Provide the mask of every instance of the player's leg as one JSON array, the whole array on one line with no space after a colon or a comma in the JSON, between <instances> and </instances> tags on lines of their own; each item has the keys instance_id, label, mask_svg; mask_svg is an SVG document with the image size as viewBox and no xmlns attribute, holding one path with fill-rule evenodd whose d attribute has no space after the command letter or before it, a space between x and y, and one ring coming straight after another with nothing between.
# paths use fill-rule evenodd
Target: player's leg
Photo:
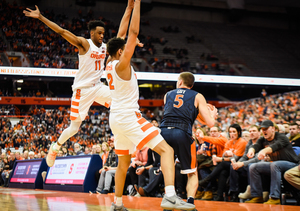
<instances>
[{"instance_id":1,"label":"player's leg","mask_svg":"<svg viewBox=\"0 0 300 211\"><path fill-rule=\"evenodd\" d=\"M91 87L91 88L78 89L73 92L71 107L71 111L70 118L71 122L70 126L63 131L58 140L57 143L55 143L51 144L48 155L47 154L46 161L48 166L51 167L54 165L55 159L58 152L61 146L62 145L71 137L77 133L81 124L82 120L84 120L87 114L90 107L94 101L94 98L93 93L96 93L95 88Z\"/></svg>"},{"instance_id":2,"label":"player's leg","mask_svg":"<svg viewBox=\"0 0 300 211\"><path fill-rule=\"evenodd\" d=\"M58 140L57 143L59 146L63 145L69 138L75 135L78 131L82 122L80 121L71 121L71 122L70 126L63 131Z\"/></svg>"},{"instance_id":3,"label":"player's leg","mask_svg":"<svg viewBox=\"0 0 300 211\"><path fill-rule=\"evenodd\" d=\"M131 155L135 150L135 146L126 136L126 132L124 129L124 124L122 124L122 114L116 113L111 112L109 117L110 121L110 126L114 135L115 139L114 146L115 144L115 152L118 156L118 164L115 176L115 201L112 205L110 209L111 211L118 210L124 211L128 210L123 206L122 198L124 186L126 178L127 171L129 167L131 160ZM125 123L125 129L126 127L127 123L126 125Z\"/></svg>"},{"instance_id":4,"label":"player's leg","mask_svg":"<svg viewBox=\"0 0 300 211\"><path fill-rule=\"evenodd\" d=\"M71 121L71 122L70 126L63 131L58 140L56 143L52 143L49 150L46 160L48 166L51 167L53 166L56 158L56 156L61 146L71 137L77 133L81 124L81 121L77 122Z\"/></svg>"},{"instance_id":5,"label":"player's leg","mask_svg":"<svg viewBox=\"0 0 300 211\"><path fill-rule=\"evenodd\" d=\"M99 86L97 91L95 95L95 102L96 102L108 108L110 107L111 100L111 96L110 92L109 87L103 84L99 85L96 86Z\"/></svg>"},{"instance_id":6,"label":"player's leg","mask_svg":"<svg viewBox=\"0 0 300 211\"><path fill-rule=\"evenodd\" d=\"M126 176L127 171L131 161L131 155L119 155L118 158L118 164L117 169L115 175L115 195L116 199L115 202L117 206L122 206L122 198L123 192Z\"/></svg>"},{"instance_id":7,"label":"player's leg","mask_svg":"<svg viewBox=\"0 0 300 211\"><path fill-rule=\"evenodd\" d=\"M194 204L194 200L195 196L198 186L198 176L197 172L196 155L196 147L195 142L187 133L183 131L178 129L174 129L174 131L170 133L173 137L171 139L172 141L171 145L176 145L176 148L174 148L175 153L178 157L179 160L181 164L181 174L185 174L188 176L187 187L186 185L187 195L188 199L187 200L188 203Z\"/></svg>"},{"instance_id":8,"label":"player's leg","mask_svg":"<svg viewBox=\"0 0 300 211\"><path fill-rule=\"evenodd\" d=\"M191 169L191 159L190 152L191 147L189 143L190 139L186 140L186 133L183 131L178 129L174 129L162 128L161 133L167 142L165 141L164 141L169 147L173 149L175 153L179 158L180 164L181 162L182 169L186 169L188 171L181 171L181 173L186 174L192 173L192 172L196 171L196 168ZM195 208L194 203L193 201L192 201L188 203L175 199L176 205L177 206L173 206L170 202L170 199L173 199L167 193L167 188L166 190L166 196L169 198L164 198L161 204L161 207L165 209L172 207L177 209L190 210ZM193 187L195 190L189 192L192 192L193 196L194 197L197 187L197 174L195 174L196 177L191 177L190 183L192 182ZM184 157L183 159L181 153L185 153L183 154L190 158L188 158ZM173 157L172 165L174 166L174 159ZM163 162L163 160L161 157L161 162ZM196 185L194 184L196 181ZM196 160L192 161L195 162ZM184 143L187 142L187 144ZM156 146L159 147L159 145ZM174 170L173 173L174 175Z\"/></svg>"},{"instance_id":9,"label":"player's leg","mask_svg":"<svg viewBox=\"0 0 300 211\"><path fill-rule=\"evenodd\" d=\"M91 88L78 89L72 97L71 109L70 120L71 118L71 123L69 127L65 129L59 138L57 142L59 146L63 144L71 137L77 133L82 122L84 120L88 113L89 109L93 103L95 98L93 94L97 92L97 89L94 87L89 87Z\"/></svg>"},{"instance_id":10,"label":"player's leg","mask_svg":"<svg viewBox=\"0 0 300 211\"><path fill-rule=\"evenodd\" d=\"M198 175L196 170L195 172L194 172L187 174L188 178L186 189L187 191L187 195L188 199L187 202L194 204L194 199L197 191L198 185Z\"/></svg>"},{"instance_id":11,"label":"player's leg","mask_svg":"<svg viewBox=\"0 0 300 211\"><path fill-rule=\"evenodd\" d=\"M173 186L174 188L175 171L174 160L174 152L172 148L163 140L153 148L154 151L158 153L161 157L161 168L164 176L165 186L165 187L169 186ZM174 190L174 191L172 195L175 194L175 187Z\"/></svg>"},{"instance_id":12,"label":"player's leg","mask_svg":"<svg viewBox=\"0 0 300 211\"><path fill-rule=\"evenodd\" d=\"M154 138L146 144L160 155L161 157L161 166L165 182L165 195L161 203L161 207L164 209L169 210L175 209L186 210L192 210L196 207L195 206L194 204L188 203L177 197L175 190L174 184L175 174L174 157L174 153L173 148L169 146L165 140L160 141L157 145L157 140L162 139L162 135L159 135L155 137ZM152 146L154 145L155 147Z\"/></svg>"}]
</instances>

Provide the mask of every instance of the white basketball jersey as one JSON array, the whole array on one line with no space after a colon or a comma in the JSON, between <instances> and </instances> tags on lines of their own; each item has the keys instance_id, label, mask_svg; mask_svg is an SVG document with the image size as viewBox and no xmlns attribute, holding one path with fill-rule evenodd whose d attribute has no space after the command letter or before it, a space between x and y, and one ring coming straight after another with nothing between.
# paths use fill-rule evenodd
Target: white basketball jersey
<instances>
[{"instance_id":1,"label":"white basketball jersey","mask_svg":"<svg viewBox=\"0 0 300 211\"><path fill-rule=\"evenodd\" d=\"M82 55L78 55L79 57L79 69L75 77L72 88L74 92L74 90L85 87L90 87L94 85L95 84L100 82L100 79L103 73L104 66L104 62L106 55L106 44L102 43L102 44L99 49L96 45L95 45L91 39L86 40L90 43L90 47L86 54Z\"/></svg>"},{"instance_id":2,"label":"white basketball jersey","mask_svg":"<svg viewBox=\"0 0 300 211\"><path fill-rule=\"evenodd\" d=\"M115 67L119 60L115 60L113 61L108 63L106 69L106 79L111 92L112 101L111 103L111 107L110 111L113 112L124 112L124 110L138 110L139 108L138 102L139 96L139 91L137 79L134 69L131 66L131 79L129 80L124 80L119 77L116 72Z\"/></svg>"}]
</instances>

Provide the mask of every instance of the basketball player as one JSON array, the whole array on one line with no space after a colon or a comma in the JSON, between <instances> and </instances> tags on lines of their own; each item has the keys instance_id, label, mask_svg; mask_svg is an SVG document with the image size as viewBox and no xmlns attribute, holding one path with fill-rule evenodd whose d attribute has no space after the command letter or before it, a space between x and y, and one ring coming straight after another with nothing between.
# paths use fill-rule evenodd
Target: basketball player
<instances>
[{"instance_id":1,"label":"basketball player","mask_svg":"<svg viewBox=\"0 0 300 211\"><path fill-rule=\"evenodd\" d=\"M47 19L40 13L39 9L36 5L36 10L27 9L22 12L26 15L25 16L39 19L41 21L54 31L59 34L70 43L78 48L79 52L79 69L75 77L72 88L73 92L70 117L71 123L69 127L63 131L57 142L51 145L46 160L49 167L53 167L56 156L62 144L63 144L71 137L77 133L82 122L85 118L91 105L95 101L100 104L104 105L108 107L111 100L110 92L108 86L104 85L100 82L104 67L104 62L106 55L106 44L103 43L103 39L105 31L105 24L99 20L90 21L88 24L88 29L90 33L90 39L86 39L75 35L69 31L62 28L55 23ZM128 0L128 4L124 14L123 19L126 24L120 25L120 29L126 33L130 17L134 4L134 0Z\"/></svg>"},{"instance_id":2,"label":"basketball player","mask_svg":"<svg viewBox=\"0 0 300 211\"><path fill-rule=\"evenodd\" d=\"M194 209L194 205L185 202L176 196L174 185L174 153L172 149L163 139L159 132L158 128L154 127L150 122L143 118L140 112L138 103L139 95L138 85L136 75L130 64L130 61L137 44L137 37L139 32L140 16L140 8L141 0L135 0L133 12L130 25L127 43L125 43L125 40L119 37L111 39L106 46L111 59L106 68L107 80L111 93L112 99L110 115L110 126L115 138L115 151L118 156L119 161L115 176L115 203L112 203L111 210L128 210L123 206L122 199L123 189L127 172L131 159L131 154L135 151L135 147L141 149L146 146L157 152L161 157L161 166L164 176L166 193L160 206L165 209L175 209L189 210Z\"/></svg>"},{"instance_id":3,"label":"basketball player","mask_svg":"<svg viewBox=\"0 0 300 211\"><path fill-rule=\"evenodd\" d=\"M194 86L194 75L189 72L184 72L180 74L176 85L177 89L168 92L164 97L164 101L165 105L163 119L161 123L161 134L166 141L173 149L181 164L181 174L186 174L188 178L186 189L187 189L187 202L193 204L194 204L194 199L198 186L198 181L196 161L196 147L194 139L192 137L192 126L199 112L208 127L213 127L217 113L215 106L211 113L208 109L206 101L202 94L190 89Z\"/></svg>"}]
</instances>

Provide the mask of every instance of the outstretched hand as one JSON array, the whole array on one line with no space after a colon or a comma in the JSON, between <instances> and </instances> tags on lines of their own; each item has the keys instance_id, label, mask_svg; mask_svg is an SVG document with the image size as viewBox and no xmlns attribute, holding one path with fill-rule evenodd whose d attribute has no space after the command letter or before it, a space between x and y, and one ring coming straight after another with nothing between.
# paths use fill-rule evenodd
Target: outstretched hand
<instances>
[{"instance_id":1,"label":"outstretched hand","mask_svg":"<svg viewBox=\"0 0 300 211\"><path fill-rule=\"evenodd\" d=\"M37 10L31 10L30 8L26 8L26 10L23 10L23 13L26 15L24 16L35 18L39 18L41 13L40 12L38 6L35 5L36 9Z\"/></svg>"},{"instance_id":2,"label":"outstretched hand","mask_svg":"<svg viewBox=\"0 0 300 211\"><path fill-rule=\"evenodd\" d=\"M144 46L143 42L142 44L138 38L136 40L136 45L139 47L143 47Z\"/></svg>"}]
</instances>

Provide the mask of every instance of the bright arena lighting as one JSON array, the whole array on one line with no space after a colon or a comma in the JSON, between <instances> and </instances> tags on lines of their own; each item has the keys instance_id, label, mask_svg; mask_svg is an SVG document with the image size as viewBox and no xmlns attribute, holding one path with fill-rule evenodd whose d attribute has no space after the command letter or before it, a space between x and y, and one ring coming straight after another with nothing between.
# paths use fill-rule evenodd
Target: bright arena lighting
<instances>
[{"instance_id":1,"label":"bright arena lighting","mask_svg":"<svg viewBox=\"0 0 300 211\"><path fill-rule=\"evenodd\" d=\"M238 84L261 85L291 86L300 86L300 79L284 78L261 77L239 76L217 75L209 75L195 74L195 82L212 83ZM0 75L15 75L47 77L74 77L78 70L76 69L67 69L45 68L37 68L15 67L6 67L4 66L0 68ZM179 73L168 73L146 72L136 72L138 80L157 81L171 81L175 82L178 78ZM102 77L105 78L105 71Z\"/></svg>"}]
</instances>

